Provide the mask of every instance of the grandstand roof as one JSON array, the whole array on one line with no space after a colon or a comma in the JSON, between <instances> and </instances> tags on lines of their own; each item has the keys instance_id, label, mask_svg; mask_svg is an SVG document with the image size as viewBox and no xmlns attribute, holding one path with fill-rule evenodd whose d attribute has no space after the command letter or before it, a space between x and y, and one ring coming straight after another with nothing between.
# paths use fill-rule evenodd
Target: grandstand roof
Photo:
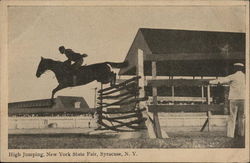
<instances>
[{"instance_id":1,"label":"grandstand roof","mask_svg":"<svg viewBox=\"0 0 250 163\"><path fill-rule=\"evenodd\" d=\"M225 32L203 31L180 30L166 29L158 29L142 28L139 29L131 46L125 59L127 61L129 61L129 67L121 69L119 73L121 75L135 75L135 68L137 60L136 56L138 48L139 49L143 50L144 54L145 75L150 75L151 67L151 61L157 61L157 65L158 75L162 75L166 76L170 75L191 76L224 76L231 73L233 63L238 62L245 63L245 33Z\"/></svg>"}]
</instances>

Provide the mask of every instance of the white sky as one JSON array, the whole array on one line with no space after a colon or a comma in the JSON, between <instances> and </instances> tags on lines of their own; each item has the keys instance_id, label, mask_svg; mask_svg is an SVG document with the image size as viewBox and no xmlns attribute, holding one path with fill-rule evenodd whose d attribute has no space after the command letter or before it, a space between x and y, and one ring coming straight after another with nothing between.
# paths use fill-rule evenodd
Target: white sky
<instances>
[{"instance_id":1,"label":"white sky","mask_svg":"<svg viewBox=\"0 0 250 163\"><path fill-rule=\"evenodd\" d=\"M62 61L66 59L65 56L59 54L58 48L61 44L78 52L90 55L85 59L85 64L108 61L118 62L123 61L139 28L153 28L176 29L201 30L214 31L245 32L245 12L244 7L202 7L198 8L190 7L9 7L8 12L8 50L9 72L9 102L50 98L52 89L57 86L57 82L52 72L48 72L39 78L36 78L35 73L41 56ZM94 82L87 85L73 88L66 88L55 95L83 96L91 107L93 106L94 96L94 88L100 85Z\"/></svg>"}]
</instances>

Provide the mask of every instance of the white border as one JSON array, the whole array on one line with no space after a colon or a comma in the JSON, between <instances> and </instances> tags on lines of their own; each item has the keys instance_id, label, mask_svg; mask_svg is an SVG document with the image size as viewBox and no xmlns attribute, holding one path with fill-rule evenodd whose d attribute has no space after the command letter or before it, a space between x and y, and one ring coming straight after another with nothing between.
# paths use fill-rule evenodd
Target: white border
<instances>
[{"instance_id":1,"label":"white border","mask_svg":"<svg viewBox=\"0 0 250 163\"><path fill-rule=\"evenodd\" d=\"M247 147L244 149L86 149L57 149L49 150L51 149L8 150L7 134L8 130L7 122L8 118L7 113L8 89L8 70L7 65L8 55L7 35L8 31L7 16L7 7L10 6L198 6L246 6L246 38L247 42L246 49L246 64L249 68L249 1L204 1L166 1L160 0L154 1L150 0L144 1L131 1L133 0L125 1L123 0L119 1L115 0L103 1L98 0L88 1L90 0L82 1L33 1L29 0L25 1L4 1L0 1L1 5L1 91L1 139L1 161L17 161L19 162L40 161L38 162L53 161L67 162L72 161L106 161L104 162L115 161L122 162L127 161L134 162L143 161L150 162L154 161L165 162L178 162L182 161L189 162L240 162L249 162L249 139L246 142ZM129 158L106 157L107 158L95 157L80 158L74 157L57 157L38 159L17 158L17 159L8 157L8 151L15 151L24 152L22 151L43 152L48 151L55 152L62 151L66 152L70 151L74 151L78 152L83 151L104 151L108 152L129 151L137 151L138 157ZM247 91L249 89L249 69L246 72L247 84ZM246 103L247 116L249 113L249 103ZM249 124L249 115L245 121ZM246 139L249 137L249 132L246 132ZM249 93L247 92L247 99L249 99ZM248 124L246 128L250 128Z\"/></svg>"}]
</instances>

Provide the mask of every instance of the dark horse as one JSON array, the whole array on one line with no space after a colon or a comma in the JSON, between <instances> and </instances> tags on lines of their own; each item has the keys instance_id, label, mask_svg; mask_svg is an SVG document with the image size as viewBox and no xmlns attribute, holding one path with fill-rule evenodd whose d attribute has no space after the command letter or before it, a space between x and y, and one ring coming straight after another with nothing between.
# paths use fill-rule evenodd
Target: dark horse
<instances>
[{"instance_id":1,"label":"dark horse","mask_svg":"<svg viewBox=\"0 0 250 163\"><path fill-rule=\"evenodd\" d=\"M80 67L78 71L74 74L76 77L76 82L73 82L73 74L70 73L66 71L66 68L64 63L59 61L55 61L51 59L47 59L42 57L38 67L36 74L37 77L40 77L45 71L50 70L54 72L56 77L59 84L54 90L53 88L51 99L53 105L53 101L55 93L60 90L69 87L84 85L96 80L101 83L104 84L110 83L113 84L115 83L115 78L116 74L115 73L111 71L111 67L114 68L120 68L128 66L127 62L118 63L110 62L106 62L89 65Z\"/></svg>"}]
</instances>

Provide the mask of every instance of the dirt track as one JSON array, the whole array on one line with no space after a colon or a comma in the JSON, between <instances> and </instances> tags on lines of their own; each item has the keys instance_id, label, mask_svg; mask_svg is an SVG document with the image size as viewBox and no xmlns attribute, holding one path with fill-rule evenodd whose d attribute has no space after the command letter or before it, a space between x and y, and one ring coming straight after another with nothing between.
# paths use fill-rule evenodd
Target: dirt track
<instances>
[{"instance_id":1,"label":"dirt track","mask_svg":"<svg viewBox=\"0 0 250 163\"><path fill-rule=\"evenodd\" d=\"M176 133L169 133L170 139L128 139L120 140L115 137L117 136L97 135L71 134L56 134L38 135L40 134L32 135L9 135L9 149L38 149L73 148L240 148L244 147L244 141L239 138L234 139L225 137L225 133L221 132L180 132Z\"/></svg>"}]
</instances>

